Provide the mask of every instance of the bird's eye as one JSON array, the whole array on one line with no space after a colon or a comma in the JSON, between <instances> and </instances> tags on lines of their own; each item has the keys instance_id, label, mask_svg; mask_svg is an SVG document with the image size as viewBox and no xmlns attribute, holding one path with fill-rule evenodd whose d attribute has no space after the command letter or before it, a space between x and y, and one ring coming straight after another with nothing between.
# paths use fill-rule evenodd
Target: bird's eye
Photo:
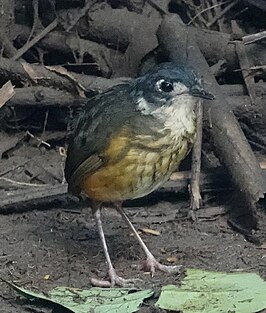
<instances>
[{"instance_id":1,"label":"bird's eye","mask_svg":"<svg viewBox=\"0 0 266 313\"><path fill-rule=\"evenodd\" d=\"M173 88L173 83L168 81L162 81L159 86L160 90L164 92L169 92L173 91L174 87Z\"/></svg>"}]
</instances>

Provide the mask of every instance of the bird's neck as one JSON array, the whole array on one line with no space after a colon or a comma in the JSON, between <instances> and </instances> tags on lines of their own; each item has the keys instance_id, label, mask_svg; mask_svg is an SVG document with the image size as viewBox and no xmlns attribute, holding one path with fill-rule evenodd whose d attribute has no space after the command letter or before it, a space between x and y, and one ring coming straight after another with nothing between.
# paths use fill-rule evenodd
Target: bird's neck
<instances>
[{"instance_id":1,"label":"bird's neck","mask_svg":"<svg viewBox=\"0 0 266 313\"><path fill-rule=\"evenodd\" d=\"M195 134L196 130L195 122L196 118L194 111L197 100L193 97L187 96L183 96L185 97L180 96L178 102L179 103L175 102L170 105L171 106L167 105L162 107L154 112L154 115L163 122L165 126L165 130L170 131L171 136L179 140L181 136L182 137L189 137L193 138Z\"/></svg>"}]
</instances>

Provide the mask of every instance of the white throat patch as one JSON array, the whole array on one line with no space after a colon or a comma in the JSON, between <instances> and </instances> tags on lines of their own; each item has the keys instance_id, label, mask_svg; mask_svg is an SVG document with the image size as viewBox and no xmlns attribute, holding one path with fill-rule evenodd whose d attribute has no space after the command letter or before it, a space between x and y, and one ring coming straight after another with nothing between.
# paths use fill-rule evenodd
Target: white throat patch
<instances>
[{"instance_id":1,"label":"white throat patch","mask_svg":"<svg viewBox=\"0 0 266 313\"><path fill-rule=\"evenodd\" d=\"M185 95L180 95L174 99L171 105L166 105L158 108L151 113L162 121L165 125L165 129L169 129L174 137L178 137L187 133L191 134L195 133L195 115L194 110L195 106L199 100L194 97L187 94L183 94Z\"/></svg>"},{"instance_id":2,"label":"white throat patch","mask_svg":"<svg viewBox=\"0 0 266 313\"><path fill-rule=\"evenodd\" d=\"M165 125L165 129L167 129L171 131L172 136L177 138L188 133L189 134L195 133L195 115L194 110L196 103L200 100L186 93L179 95L173 99L171 105L163 105L155 108L150 104L141 96L137 101L137 108L145 115L152 115L159 119Z\"/></svg>"}]
</instances>

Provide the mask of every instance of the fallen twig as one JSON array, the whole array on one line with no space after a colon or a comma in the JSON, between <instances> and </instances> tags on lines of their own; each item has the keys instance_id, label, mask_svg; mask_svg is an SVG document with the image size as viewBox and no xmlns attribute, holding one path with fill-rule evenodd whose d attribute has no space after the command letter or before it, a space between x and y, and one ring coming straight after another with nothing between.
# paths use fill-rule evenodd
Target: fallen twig
<instances>
[{"instance_id":1,"label":"fallen twig","mask_svg":"<svg viewBox=\"0 0 266 313\"><path fill-rule=\"evenodd\" d=\"M256 90L254 78L250 70L251 65L248 56L246 52L246 46L241 41L237 41L236 43L235 41L236 52L239 59L239 63L241 68L243 77L249 94L252 102L254 105L256 102ZM237 32L239 27L236 23L236 21L232 21L232 28L233 32Z\"/></svg>"},{"instance_id":2,"label":"fallen twig","mask_svg":"<svg viewBox=\"0 0 266 313\"><path fill-rule=\"evenodd\" d=\"M10 79L13 84L19 83L19 84L27 82L29 85L38 83L39 86L50 87L62 90L66 90L75 94L77 93L77 88L74 81L65 76L60 75L57 73L49 70L43 66L34 64L30 64L25 62L22 64L27 64L28 68L31 68L33 75L30 76L20 62L16 61L12 61L6 58L0 58L0 75L2 79ZM111 81L101 77L91 76L70 72L73 77L88 90L96 90L109 88L119 83L127 79L125 78L114 79Z\"/></svg>"},{"instance_id":3,"label":"fallen twig","mask_svg":"<svg viewBox=\"0 0 266 313\"><path fill-rule=\"evenodd\" d=\"M93 64L97 65L97 69L102 72L103 76L109 77L113 72L117 72L124 61L122 54L118 51L111 49L102 44L97 43L90 40L86 40L79 37L78 35L61 31L52 31L54 32L47 33L45 37L35 43L37 47L39 47L45 50L53 51L57 53L60 52L64 54L72 53L74 56L78 55L77 65L83 65L83 59L84 55L90 55L93 61L91 64L93 67ZM16 27L19 31L16 37L21 42L25 42L27 46L27 39L30 32L30 28L24 25L16 25Z\"/></svg>"},{"instance_id":4,"label":"fallen twig","mask_svg":"<svg viewBox=\"0 0 266 313\"><path fill-rule=\"evenodd\" d=\"M242 37L242 40L245 45L248 45L264 39L266 38L266 31L262 31L254 34L247 35Z\"/></svg>"},{"instance_id":5,"label":"fallen twig","mask_svg":"<svg viewBox=\"0 0 266 313\"><path fill-rule=\"evenodd\" d=\"M42 107L78 107L83 105L88 101L82 97L78 95L74 95L70 93L65 91L47 87L37 86L31 86L33 87L16 88L16 93L7 103L8 106L19 107L25 106ZM250 97L242 95L245 91L242 85L222 85L221 88L227 96L227 99L232 109L238 109L240 114L241 110L245 112L246 108L251 106ZM91 89L97 93L102 92L118 84L129 80L129 78L113 79L107 79L99 77L87 76L88 81L94 81L93 85L90 86ZM264 96L263 99L264 102Z\"/></svg>"},{"instance_id":6,"label":"fallen twig","mask_svg":"<svg viewBox=\"0 0 266 313\"><path fill-rule=\"evenodd\" d=\"M10 191L0 196L0 214L9 214L17 212L23 212L35 209L44 209L48 210L60 206L66 202L73 200L73 197L67 193L67 184L57 184L56 186L48 185L41 187L31 187L21 190ZM227 189L231 189L230 180L227 173L221 168L215 168L207 172L201 172L200 182L200 186L203 193L206 190L210 190L215 191L217 187L220 191L221 188ZM157 192L170 192L172 191L177 192L182 190L186 191L191 177L190 171L183 172L178 172L173 174L168 182L166 182L162 188ZM266 180L266 168L264 164L263 175ZM85 204L81 202L80 206Z\"/></svg>"},{"instance_id":7,"label":"fallen twig","mask_svg":"<svg viewBox=\"0 0 266 313\"><path fill-rule=\"evenodd\" d=\"M19 49L17 53L10 59L12 60L16 60L18 59L26 52L38 42L43 38L50 32L58 25L57 19L56 19L51 23L37 35L32 39L26 43L23 47Z\"/></svg>"},{"instance_id":8,"label":"fallen twig","mask_svg":"<svg viewBox=\"0 0 266 313\"><path fill-rule=\"evenodd\" d=\"M45 186L45 185L30 183L22 182L13 180L9 178L1 177L0 176L0 181L3 181L8 183L8 186L6 186L0 183L1 188L3 188L3 189L7 187L9 187L10 183L13 186L17 186L21 188L22 187L41 187Z\"/></svg>"},{"instance_id":9,"label":"fallen twig","mask_svg":"<svg viewBox=\"0 0 266 313\"><path fill-rule=\"evenodd\" d=\"M49 204L54 204L56 207L56 202L61 204L66 200L68 196L66 192L67 192L67 186L59 184L55 186L50 185L42 187L35 187L9 192L4 197L0 197L0 213L4 214L8 213L21 212L25 211L39 208L49 206Z\"/></svg>"},{"instance_id":10,"label":"fallen twig","mask_svg":"<svg viewBox=\"0 0 266 313\"><path fill-rule=\"evenodd\" d=\"M200 208L202 199L200 193L200 180L201 160L202 138L202 130L203 114L202 101L198 101L198 102L196 110L197 119L196 126L196 134L197 132L196 140L193 147L192 152L191 178L190 187L190 205L192 217L193 220L195 220L195 216L194 211Z\"/></svg>"},{"instance_id":11,"label":"fallen twig","mask_svg":"<svg viewBox=\"0 0 266 313\"><path fill-rule=\"evenodd\" d=\"M199 12L194 16L190 20L186 25L188 26L192 24L194 20L205 12L220 6L224 4L229 2L231 0L228 0L221 2L208 7L204 9ZM207 23L207 27L209 27L208 25Z\"/></svg>"},{"instance_id":12,"label":"fallen twig","mask_svg":"<svg viewBox=\"0 0 266 313\"><path fill-rule=\"evenodd\" d=\"M240 1L238 0L236 0L232 2L227 6L216 16L215 17L213 20L207 23L207 27L209 28L213 25L223 16L233 7Z\"/></svg>"}]
</instances>

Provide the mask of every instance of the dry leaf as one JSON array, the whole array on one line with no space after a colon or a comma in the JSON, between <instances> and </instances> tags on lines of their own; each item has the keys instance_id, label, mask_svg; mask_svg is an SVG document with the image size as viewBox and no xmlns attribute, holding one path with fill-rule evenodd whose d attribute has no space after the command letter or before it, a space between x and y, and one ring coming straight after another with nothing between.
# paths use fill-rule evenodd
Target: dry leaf
<instances>
[{"instance_id":1,"label":"dry leaf","mask_svg":"<svg viewBox=\"0 0 266 313\"><path fill-rule=\"evenodd\" d=\"M260 166L262 169L266 169L266 161L264 160L260 162Z\"/></svg>"},{"instance_id":2,"label":"dry leaf","mask_svg":"<svg viewBox=\"0 0 266 313\"><path fill-rule=\"evenodd\" d=\"M175 181L187 179L190 179L191 175L191 173L189 172L175 172L171 174L170 179L170 180Z\"/></svg>"},{"instance_id":3,"label":"dry leaf","mask_svg":"<svg viewBox=\"0 0 266 313\"><path fill-rule=\"evenodd\" d=\"M37 83L37 80L41 78L40 76L39 78L36 72L31 65L25 62L21 62L21 64L23 67L25 71L29 76L31 80L35 83Z\"/></svg>"},{"instance_id":4,"label":"dry leaf","mask_svg":"<svg viewBox=\"0 0 266 313\"><path fill-rule=\"evenodd\" d=\"M74 76L63 67L61 66L46 66L44 67L51 71L52 71L68 78L73 82L76 88L79 95L79 96L84 98L86 97L84 91L87 89L81 84L80 84Z\"/></svg>"},{"instance_id":5,"label":"dry leaf","mask_svg":"<svg viewBox=\"0 0 266 313\"><path fill-rule=\"evenodd\" d=\"M154 236L159 236L160 234L160 232L159 231L147 228L143 228L142 230L141 228L141 231L147 234L156 235Z\"/></svg>"},{"instance_id":6,"label":"dry leaf","mask_svg":"<svg viewBox=\"0 0 266 313\"><path fill-rule=\"evenodd\" d=\"M167 257L166 261L167 259L167 262L172 263L176 263L177 261L177 257L175 256L169 256L171 257Z\"/></svg>"},{"instance_id":7,"label":"dry leaf","mask_svg":"<svg viewBox=\"0 0 266 313\"><path fill-rule=\"evenodd\" d=\"M3 85L0 89L0 108L9 100L12 98L15 93L14 88L11 82L12 81L9 81Z\"/></svg>"}]
</instances>

